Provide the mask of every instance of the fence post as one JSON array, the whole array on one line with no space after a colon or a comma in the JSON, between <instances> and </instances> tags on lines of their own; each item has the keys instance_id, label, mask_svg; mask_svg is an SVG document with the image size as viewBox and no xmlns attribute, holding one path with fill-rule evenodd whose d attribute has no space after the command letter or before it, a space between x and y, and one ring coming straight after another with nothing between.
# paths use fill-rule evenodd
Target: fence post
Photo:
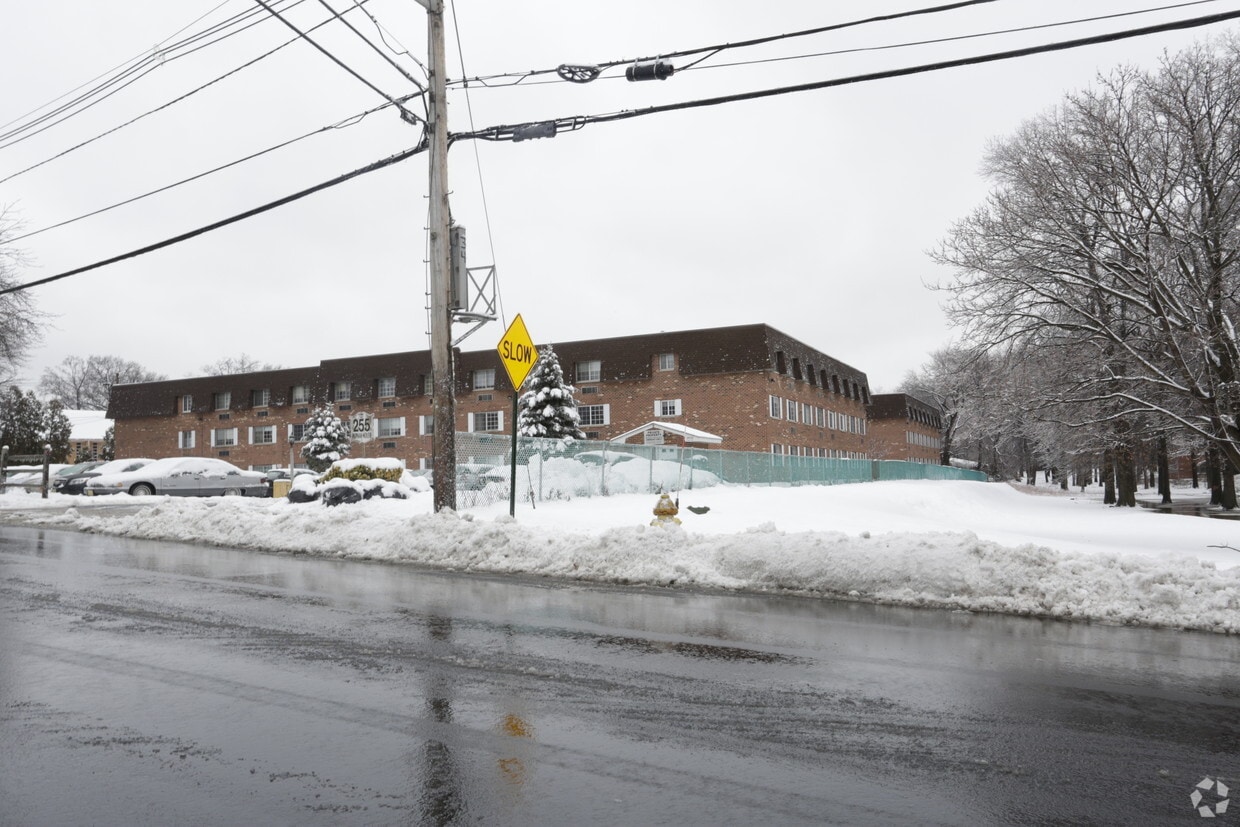
<instances>
[{"instance_id":1,"label":"fence post","mask_svg":"<svg viewBox=\"0 0 1240 827\"><path fill-rule=\"evenodd\" d=\"M41 489L41 495L42 499L47 499L50 485L50 466L51 448L50 444L45 444L43 452L42 482Z\"/></svg>"}]
</instances>

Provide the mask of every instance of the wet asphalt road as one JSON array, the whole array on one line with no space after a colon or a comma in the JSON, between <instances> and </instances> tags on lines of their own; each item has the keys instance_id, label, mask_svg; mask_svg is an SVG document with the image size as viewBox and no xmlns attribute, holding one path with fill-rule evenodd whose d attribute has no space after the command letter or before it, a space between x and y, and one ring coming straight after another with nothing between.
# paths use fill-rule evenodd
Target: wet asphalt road
<instances>
[{"instance_id":1,"label":"wet asphalt road","mask_svg":"<svg viewBox=\"0 0 1240 827\"><path fill-rule=\"evenodd\" d=\"M1240 638L882 607L808 599L614 588L426 572L413 567L276 555L0 526L0 825L707 824L975 825L980 824L1240 824L1240 803L1213 822L1202 822L1188 796L1203 777L1223 777L1240 792Z\"/></svg>"}]
</instances>

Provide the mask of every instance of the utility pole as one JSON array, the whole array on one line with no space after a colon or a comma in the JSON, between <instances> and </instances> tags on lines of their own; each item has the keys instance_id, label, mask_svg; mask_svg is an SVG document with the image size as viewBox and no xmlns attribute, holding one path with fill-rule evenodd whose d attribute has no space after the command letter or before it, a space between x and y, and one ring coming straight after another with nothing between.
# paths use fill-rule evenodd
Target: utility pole
<instances>
[{"instance_id":1,"label":"utility pole","mask_svg":"<svg viewBox=\"0 0 1240 827\"><path fill-rule=\"evenodd\" d=\"M456 508L455 384L451 334L450 281L451 260L450 241L451 218L448 201L447 162L448 140L446 94L446 66L443 0L417 0L428 12L428 47L430 84L428 113L429 185L429 235L431 310L431 356L433 387L433 450L432 461L435 511Z\"/></svg>"}]
</instances>

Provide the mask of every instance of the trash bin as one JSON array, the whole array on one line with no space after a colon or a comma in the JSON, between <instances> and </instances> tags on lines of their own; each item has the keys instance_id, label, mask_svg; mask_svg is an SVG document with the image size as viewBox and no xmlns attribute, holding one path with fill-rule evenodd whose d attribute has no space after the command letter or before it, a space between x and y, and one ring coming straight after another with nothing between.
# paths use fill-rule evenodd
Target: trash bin
<instances>
[{"instance_id":1,"label":"trash bin","mask_svg":"<svg viewBox=\"0 0 1240 827\"><path fill-rule=\"evenodd\" d=\"M272 498L278 498L287 497L289 491L291 487L292 481L288 479L277 479L272 482Z\"/></svg>"}]
</instances>

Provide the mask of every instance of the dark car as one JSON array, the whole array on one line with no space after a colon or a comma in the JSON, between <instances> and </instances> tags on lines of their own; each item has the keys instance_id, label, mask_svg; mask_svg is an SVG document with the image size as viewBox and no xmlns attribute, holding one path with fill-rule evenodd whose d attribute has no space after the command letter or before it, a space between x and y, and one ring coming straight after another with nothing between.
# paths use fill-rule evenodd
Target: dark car
<instances>
[{"instance_id":1,"label":"dark car","mask_svg":"<svg viewBox=\"0 0 1240 827\"><path fill-rule=\"evenodd\" d=\"M155 461L146 457L136 459L121 459L104 462L85 463L65 469L58 473L52 484L53 492L71 495L79 495L84 493L87 482L91 479L103 475L137 470Z\"/></svg>"}]
</instances>

